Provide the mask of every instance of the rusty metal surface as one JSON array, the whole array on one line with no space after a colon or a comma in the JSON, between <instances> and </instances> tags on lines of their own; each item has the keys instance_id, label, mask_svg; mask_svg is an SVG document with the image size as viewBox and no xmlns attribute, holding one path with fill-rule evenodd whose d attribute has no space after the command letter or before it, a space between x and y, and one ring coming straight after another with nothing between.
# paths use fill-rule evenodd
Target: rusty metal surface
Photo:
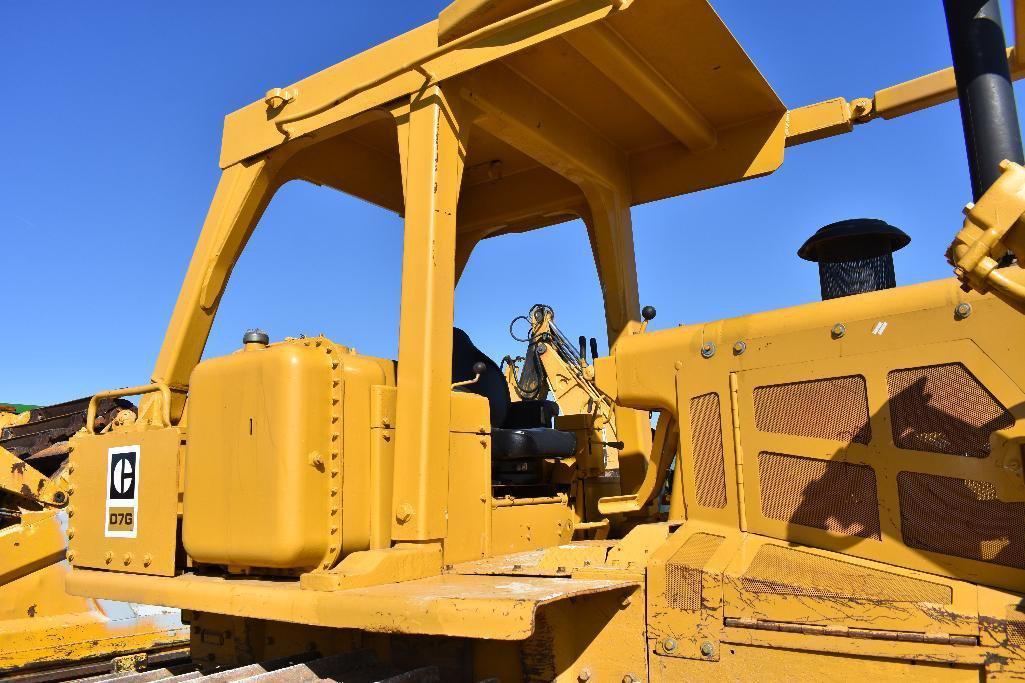
<instances>
[{"instance_id":1,"label":"rusty metal surface","mask_svg":"<svg viewBox=\"0 0 1025 683\"><path fill-rule=\"evenodd\" d=\"M843 637L849 638L952 645L976 646L980 643L978 637L961 635L920 633L877 629L853 628L842 626L833 627L795 623L726 617L723 626L737 628L774 631L812 635Z\"/></svg>"},{"instance_id":2,"label":"rusty metal surface","mask_svg":"<svg viewBox=\"0 0 1025 683\"><path fill-rule=\"evenodd\" d=\"M78 683L87 683L111 679L112 664L110 659L105 658L58 666L49 666L45 668L5 674L3 680L7 683L55 683L61 681L74 681ZM176 648L167 651L147 653L146 664L151 669L144 674L159 677L147 680L166 679L184 671L195 670L189 659L188 649ZM118 678L120 683L126 683L125 676Z\"/></svg>"},{"instance_id":3,"label":"rusty metal surface","mask_svg":"<svg viewBox=\"0 0 1025 683\"><path fill-rule=\"evenodd\" d=\"M67 447L62 447L74 434L84 427L89 398L83 398L72 401L34 409L30 412L28 421L23 424L7 426L0 431L0 447L22 459L32 459L34 467L50 475L58 469L67 455ZM97 426L106 426L121 410L136 410L128 400L103 400L97 413Z\"/></svg>"},{"instance_id":4,"label":"rusty metal surface","mask_svg":"<svg viewBox=\"0 0 1025 683\"><path fill-rule=\"evenodd\" d=\"M48 683L52 681L74 681L78 683L105 683L115 681L119 683L180 683L186 681L200 681L204 683L232 683L236 682L259 683L292 683L298 681L318 681L344 683L438 683L443 679L437 666L399 667L379 662L374 652L366 648L324 657L309 652L278 659L235 667L204 671L192 662L174 661L156 656L141 659L138 671L115 672L110 662L80 666L14 678L20 683Z\"/></svg>"}]
</instances>

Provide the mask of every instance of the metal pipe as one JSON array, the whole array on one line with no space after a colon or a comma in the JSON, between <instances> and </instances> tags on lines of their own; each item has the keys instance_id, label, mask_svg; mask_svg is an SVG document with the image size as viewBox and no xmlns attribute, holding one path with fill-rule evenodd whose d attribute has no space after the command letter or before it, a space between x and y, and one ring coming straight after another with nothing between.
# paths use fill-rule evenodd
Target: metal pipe
<instances>
[{"instance_id":1,"label":"metal pipe","mask_svg":"<svg viewBox=\"0 0 1025 683\"><path fill-rule=\"evenodd\" d=\"M998 164L1005 159L1023 164L1022 145L998 0L943 0L963 125L974 200L978 200L1002 172Z\"/></svg>"}]
</instances>

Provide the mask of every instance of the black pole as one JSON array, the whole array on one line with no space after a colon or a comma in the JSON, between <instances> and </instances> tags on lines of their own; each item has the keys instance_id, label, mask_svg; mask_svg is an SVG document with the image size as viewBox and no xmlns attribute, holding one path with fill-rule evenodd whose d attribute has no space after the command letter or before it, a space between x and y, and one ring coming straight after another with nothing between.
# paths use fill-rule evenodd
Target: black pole
<instances>
[{"instance_id":1,"label":"black pole","mask_svg":"<svg viewBox=\"0 0 1025 683\"><path fill-rule=\"evenodd\" d=\"M998 0L943 0L961 111L974 200L978 200L1000 174L999 163L1006 159L1022 164L1023 158L1021 137L1012 87Z\"/></svg>"}]
</instances>

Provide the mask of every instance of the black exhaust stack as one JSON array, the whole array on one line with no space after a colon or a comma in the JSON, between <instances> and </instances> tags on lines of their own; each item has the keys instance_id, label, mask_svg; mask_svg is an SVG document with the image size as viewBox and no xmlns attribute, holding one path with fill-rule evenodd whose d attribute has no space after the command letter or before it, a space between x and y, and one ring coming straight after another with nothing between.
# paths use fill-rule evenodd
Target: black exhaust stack
<instances>
[{"instance_id":1,"label":"black exhaust stack","mask_svg":"<svg viewBox=\"0 0 1025 683\"><path fill-rule=\"evenodd\" d=\"M801 258L818 263L822 299L825 300L896 287L895 274L892 254L910 243L910 237L901 230L878 219L861 218L842 221L828 225L820 229L799 248L798 254Z\"/></svg>"},{"instance_id":2,"label":"black exhaust stack","mask_svg":"<svg viewBox=\"0 0 1025 683\"><path fill-rule=\"evenodd\" d=\"M998 0L944 0L944 5L967 151L974 200L978 200L1000 174L999 163L1005 159L1023 164L1022 145Z\"/></svg>"}]
</instances>

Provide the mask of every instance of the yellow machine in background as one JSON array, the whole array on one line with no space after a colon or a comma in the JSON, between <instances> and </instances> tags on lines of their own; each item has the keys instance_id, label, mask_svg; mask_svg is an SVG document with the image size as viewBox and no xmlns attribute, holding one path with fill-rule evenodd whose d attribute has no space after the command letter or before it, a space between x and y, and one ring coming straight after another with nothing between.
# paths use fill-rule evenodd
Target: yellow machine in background
<instances>
[{"instance_id":1,"label":"yellow machine in background","mask_svg":"<svg viewBox=\"0 0 1025 683\"><path fill-rule=\"evenodd\" d=\"M71 568L65 558L68 517L68 438L83 426L88 399L21 411L0 411L0 677L18 672L44 680L57 680L70 676L109 671L112 658L146 652L153 662L180 658L188 635L177 610L66 595L63 583ZM100 408L99 424L126 424L135 418L132 406L123 402L105 402Z\"/></svg>"},{"instance_id":2,"label":"yellow machine in background","mask_svg":"<svg viewBox=\"0 0 1025 683\"><path fill-rule=\"evenodd\" d=\"M515 318L509 327L515 341L527 343L526 355L514 358L509 356L503 357L501 367L513 402L545 399L550 393L559 412L569 415L591 415L593 427L601 436L603 446L617 447L614 400L605 394L594 384L595 374L593 365L587 362L587 339L581 336L576 350L554 323L555 313L550 307L540 304L533 307L527 315ZM529 332L525 338L517 338L512 330L520 319L527 323ZM607 451L605 469L616 470L618 461L614 451ZM590 346L592 361L598 357L596 338L590 338Z\"/></svg>"},{"instance_id":3,"label":"yellow machine in background","mask_svg":"<svg viewBox=\"0 0 1025 683\"><path fill-rule=\"evenodd\" d=\"M978 198L1000 171L990 156L1022 161L1009 79L1021 66L1003 42L994 3L946 2L956 66L849 102L841 98L788 110L705 0L455 0L436 20L267 96L226 117L219 183L149 383L97 394L70 445L68 527L71 595L179 607L190 627L192 661L203 674L339 680L357 672L374 680L563 681L798 680L824 677L977 681L1025 676L1025 484L1022 473L1025 403L1024 317L995 298L964 292L957 279L893 288L890 256L903 234L879 222L852 221L820 231L801 254L820 263L825 301L738 318L648 332L638 296L630 207L771 173L782 163L785 149L953 99L960 88L967 130L1007 128L1000 144L967 136ZM253 329L235 354L199 361L231 271L275 190L294 178L325 185L398 212L405 222L398 359L371 358L324 337L275 340ZM454 286L479 240L579 219L586 224L604 299L610 355L582 362L544 307L531 311L531 345L562 412L554 421L543 394L523 396L522 370L505 373L453 325ZM1025 288L1025 273L992 267L1018 246L1020 170L1008 164L1008 196L990 221L982 199L951 255L967 282L1013 297ZM99 426L101 401L141 394L138 418ZM1000 86L976 92L978 77Z\"/></svg>"}]
</instances>

